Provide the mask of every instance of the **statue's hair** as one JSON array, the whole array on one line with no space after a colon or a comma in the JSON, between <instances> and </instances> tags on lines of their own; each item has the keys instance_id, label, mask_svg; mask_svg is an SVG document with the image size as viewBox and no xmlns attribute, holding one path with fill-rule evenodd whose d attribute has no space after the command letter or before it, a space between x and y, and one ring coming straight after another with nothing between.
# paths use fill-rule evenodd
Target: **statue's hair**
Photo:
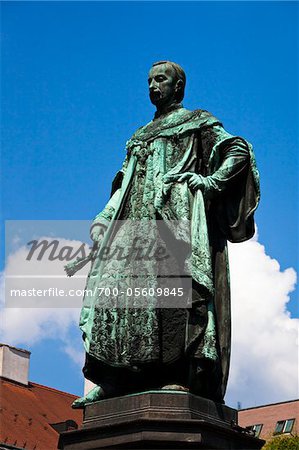
<instances>
[{"instance_id":1,"label":"statue's hair","mask_svg":"<svg viewBox=\"0 0 299 450\"><path fill-rule=\"evenodd\" d=\"M164 64L167 64L171 66L174 70L178 79L182 81L182 87L178 93L178 101L181 101L184 97L184 92L186 84L186 75L183 69L179 64L170 61L164 60L166 61L161 61L155 62L152 66L152 67Z\"/></svg>"}]
</instances>

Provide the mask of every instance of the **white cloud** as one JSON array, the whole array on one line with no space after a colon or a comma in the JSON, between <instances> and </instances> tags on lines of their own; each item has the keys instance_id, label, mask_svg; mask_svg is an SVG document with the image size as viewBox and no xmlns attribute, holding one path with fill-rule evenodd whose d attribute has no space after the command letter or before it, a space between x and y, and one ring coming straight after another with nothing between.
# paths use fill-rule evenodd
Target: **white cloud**
<instances>
[{"instance_id":1,"label":"white cloud","mask_svg":"<svg viewBox=\"0 0 299 450\"><path fill-rule=\"evenodd\" d=\"M263 246L255 238L242 244L229 245L232 299L233 335L231 368L226 403L235 408L239 400L243 407L295 398L298 394L297 344L298 320L290 317L287 307L290 292L294 289L297 273L291 268L281 272L278 262L267 255ZM79 309L62 307L61 298L50 298L52 307L40 307L43 298L36 298L33 308L4 308L2 294L2 321L0 325L0 338L2 342L27 348L44 339L60 339L62 347L68 357L81 369L83 361L83 347L78 327ZM44 260L42 262L33 261L29 271L26 257L28 250L23 246L10 255L6 269L6 274L25 274L32 273L32 269L35 274L62 275L64 262ZM84 278L42 278L35 280L35 287L42 289L54 283L65 289L72 288L84 289L88 265L78 273ZM80 242L61 239L61 244L80 246ZM1 281L1 291L4 291L2 274ZM30 281L23 280L24 283L29 285ZM74 329L77 338L74 343Z\"/></svg>"},{"instance_id":2,"label":"white cloud","mask_svg":"<svg viewBox=\"0 0 299 450\"><path fill-rule=\"evenodd\" d=\"M51 287L62 289L66 293L70 288L83 290L85 286L85 279L88 269L88 264L80 273L80 277L67 278L64 271L65 261L56 260L52 261L45 257L38 261L35 254L31 261L27 261L28 248L21 246L16 251L9 255L4 273L0 274L1 303L2 315L0 326L0 338L2 342L12 345L17 345L30 348L44 339L59 339L66 354L77 364L82 366L83 356L82 340L78 338L74 346L74 329L80 337L78 327L81 299L80 295L73 297L42 296L38 297L17 297L9 300L8 290L13 289L36 289L45 290ZM69 245L76 249L80 247L81 242L57 238L59 242L59 248ZM12 304L11 301L15 301L15 307L5 307ZM39 277L33 279L29 277L31 275ZM21 278L8 278L15 275ZM49 242L54 238L50 237Z\"/></svg>"},{"instance_id":3,"label":"white cloud","mask_svg":"<svg viewBox=\"0 0 299 450\"><path fill-rule=\"evenodd\" d=\"M290 292L294 290L296 279L296 272L291 268L281 271L278 262L267 255L264 246L259 243L255 237L243 244L229 244L233 324L231 372L230 370L229 386L226 399L228 404L236 407L239 400L243 407L292 399L298 397L298 363L297 342L299 319L291 318L287 305Z\"/></svg>"}]
</instances>

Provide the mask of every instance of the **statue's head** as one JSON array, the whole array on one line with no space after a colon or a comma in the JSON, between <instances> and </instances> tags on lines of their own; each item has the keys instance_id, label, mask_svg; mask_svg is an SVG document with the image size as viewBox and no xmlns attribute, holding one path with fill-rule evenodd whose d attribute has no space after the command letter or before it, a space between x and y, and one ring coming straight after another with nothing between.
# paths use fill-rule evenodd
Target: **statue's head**
<instances>
[{"instance_id":1,"label":"statue's head","mask_svg":"<svg viewBox=\"0 0 299 450\"><path fill-rule=\"evenodd\" d=\"M186 81L186 76L184 71L181 66L173 62L167 61L160 61L153 64L149 72L149 76L148 80L149 86L149 93L151 102L159 109L164 108L176 102L181 102L184 96L184 92Z\"/></svg>"}]
</instances>

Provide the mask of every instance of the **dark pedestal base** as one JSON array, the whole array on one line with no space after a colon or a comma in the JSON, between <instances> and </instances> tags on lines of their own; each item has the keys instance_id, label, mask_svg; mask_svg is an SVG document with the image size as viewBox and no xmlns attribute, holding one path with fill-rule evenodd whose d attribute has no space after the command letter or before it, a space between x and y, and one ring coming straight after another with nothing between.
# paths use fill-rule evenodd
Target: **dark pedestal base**
<instances>
[{"instance_id":1,"label":"dark pedestal base","mask_svg":"<svg viewBox=\"0 0 299 450\"><path fill-rule=\"evenodd\" d=\"M60 433L59 448L65 450L131 449L225 449L252 450L261 448L264 441L251 436L243 429L237 426L237 411L209 400L183 392L171 391L151 391L137 394L100 401L86 406L82 429Z\"/></svg>"}]
</instances>

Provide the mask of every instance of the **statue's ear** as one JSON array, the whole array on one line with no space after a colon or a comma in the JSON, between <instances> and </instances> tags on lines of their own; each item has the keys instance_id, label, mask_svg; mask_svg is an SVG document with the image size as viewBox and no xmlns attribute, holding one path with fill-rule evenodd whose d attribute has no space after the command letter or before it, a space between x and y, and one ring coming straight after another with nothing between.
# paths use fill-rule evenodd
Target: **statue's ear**
<instances>
[{"instance_id":1,"label":"statue's ear","mask_svg":"<svg viewBox=\"0 0 299 450\"><path fill-rule=\"evenodd\" d=\"M178 79L176 83L175 90L176 94L181 93L183 89L183 81L179 79L179 81Z\"/></svg>"},{"instance_id":2,"label":"statue's ear","mask_svg":"<svg viewBox=\"0 0 299 450\"><path fill-rule=\"evenodd\" d=\"M180 80L177 80L175 89L177 90L175 91L178 91L182 89L183 85L183 81L179 79Z\"/></svg>"}]
</instances>

